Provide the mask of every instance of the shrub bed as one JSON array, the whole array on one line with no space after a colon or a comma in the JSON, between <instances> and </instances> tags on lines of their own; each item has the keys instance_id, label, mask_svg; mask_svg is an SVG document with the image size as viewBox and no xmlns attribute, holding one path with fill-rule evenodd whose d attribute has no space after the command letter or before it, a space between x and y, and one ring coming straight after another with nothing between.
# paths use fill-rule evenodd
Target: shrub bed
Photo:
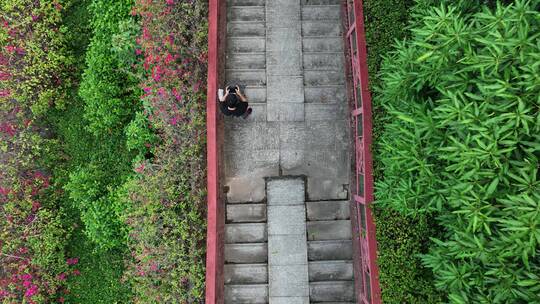
<instances>
[{"instance_id":1,"label":"shrub bed","mask_svg":"<svg viewBox=\"0 0 540 304\"><path fill-rule=\"evenodd\" d=\"M376 231L378 246L378 263L383 303L441 303L441 294L434 286L434 277L430 270L424 268L418 255L427 252L427 246L431 233L436 231L432 220L428 220L428 216L419 215L414 217L406 214L401 214L390 208L383 207L376 204L372 206L375 213ZM373 113L374 175L376 182L382 177L383 168L379 158L379 138L383 130L384 120L387 114L382 105L380 96L375 89L380 85L379 71L384 56L394 49L394 41L404 39L410 34L407 29L412 8L415 3L411 0L364 0L364 10L370 86L372 94Z\"/></svg>"},{"instance_id":2,"label":"shrub bed","mask_svg":"<svg viewBox=\"0 0 540 304\"><path fill-rule=\"evenodd\" d=\"M538 108L539 85L538 70L540 55L538 51L539 1L516 1L509 5L497 5L492 10L486 6L472 7L466 2L418 10L410 41L398 43L382 67L382 85L378 93L388 113L381 141L380 160L384 169L384 178L377 183L377 198L380 205L408 214L438 214L437 221L443 228L443 235L432 239L429 252L421 259L435 274L436 286L447 294L451 303L489 303L538 302L540 289L538 274L540 270L538 261L540 234L540 192L538 178L540 115Z\"/></svg>"},{"instance_id":3,"label":"shrub bed","mask_svg":"<svg viewBox=\"0 0 540 304\"><path fill-rule=\"evenodd\" d=\"M205 253L205 241L206 225L205 220L206 198L205 129L207 17L207 1L184 2L171 0L158 2L143 0L136 0L135 12L141 20L143 34L137 38L139 47L136 52L144 56L143 68L146 73L140 84L143 91L144 111L137 113L137 118L129 128L131 149L143 151L149 146L151 151L139 153L138 161L135 166L138 176L127 183L125 188L132 206L126 220L130 228L129 245L132 256L127 262L126 280L132 283L135 303L204 303ZM146 131L148 124L152 127L157 138Z\"/></svg>"},{"instance_id":4,"label":"shrub bed","mask_svg":"<svg viewBox=\"0 0 540 304\"><path fill-rule=\"evenodd\" d=\"M70 5L69 1L49 3L26 0L0 1L2 12L0 34L0 238L0 302L5 303L44 303L56 301L56 294L64 289L64 279L77 271L71 266L76 264L76 260L65 256L64 249L70 229L62 223L62 210L57 203L43 159L47 157L54 142L50 138L50 133L43 123L43 116L54 106L63 106L69 81L68 72L72 59L65 47L65 37L62 30L62 7Z\"/></svg>"},{"instance_id":5,"label":"shrub bed","mask_svg":"<svg viewBox=\"0 0 540 304\"><path fill-rule=\"evenodd\" d=\"M68 182L64 187L68 192L74 207L80 211L86 235L103 250L126 248L126 229L121 217L127 206L121 199L121 185L132 175L131 162L137 153L130 150L127 146L127 137L124 129L128 127L136 112L141 106L139 99L140 91L137 87L137 72L132 66L136 60L135 47L135 38L138 33L137 21L130 15L133 0L93 0L90 5L92 34L86 55L86 64L79 90L79 94L83 102L83 114L81 127L88 132L77 132L88 142L84 150L75 151L79 160L77 167L71 169Z\"/></svg>"}]
</instances>

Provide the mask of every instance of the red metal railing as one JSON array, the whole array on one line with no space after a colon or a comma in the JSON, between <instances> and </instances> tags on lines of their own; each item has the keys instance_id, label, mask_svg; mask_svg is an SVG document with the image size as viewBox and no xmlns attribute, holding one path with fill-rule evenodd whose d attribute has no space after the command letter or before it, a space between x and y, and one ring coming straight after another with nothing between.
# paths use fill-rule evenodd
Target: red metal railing
<instances>
[{"instance_id":1,"label":"red metal railing","mask_svg":"<svg viewBox=\"0 0 540 304\"><path fill-rule=\"evenodd\" d=\"M347 0L345 5L347 30L345 36L349 49L352 95L353 108L351 112L355 138L355 183L352 188L354 204L353 213L355 260L355 277L358 303L375 304L381 303L376 260L376 251L375 228L371 210L368 206L373 200L373 184L371 151L371 98L368 88L367 57L363 21L362 0ZM222 81L219 75L223 75L225 42L224 35L219 35L226 27L225 0L209 0L208 68L207 101L207 162L208 178L207 219L206 294L205 304L221 304L224 300L223 261L224 253L224 206L220 191L220 151L219 116L217 112L216 93Z\"/></svg>"},{"instance_id":2,"label":"red metal railing","mask_svg":"<svg viewBox=\"0 0 540 304\"><path fill-rule=\"evenodd\" d=\"M207 176L207 243L206 266L206 298L205 303L223 303L224 299L223 265L224 249L223 237L224 229L224 208L223 201L220 195L220 171L219 163L220 156L219 130L218 126L219 118L217 111L217 90L220 84L219 75L224 75L222 69L224 42L223 35L219 34L226 22L225 5L225 0L209 0L208 67L207 92Z\"/></svg>"},{"instance_id":3,"label":"red metal railing","mask_svg":"<svg viewBox=\"0 0 540 304\"><path fill-rule=\"evenodd\" d=\"M371 98L368 86L367 54L364 27L363 5L362 0L347 0L345 6L346 17L345 23L346 27L345 39L348 50L350 81L352 105L351 114L354 139L355 161L355 170L354 183L352 187L353 197L353 220L355 256L355 274L357 297L358 303L373 304L381 303L378 270L376 263L377 247L373 217L369 204L373 202L373 184L371 147L372 139Z\"/></svg>"}]
</instances>

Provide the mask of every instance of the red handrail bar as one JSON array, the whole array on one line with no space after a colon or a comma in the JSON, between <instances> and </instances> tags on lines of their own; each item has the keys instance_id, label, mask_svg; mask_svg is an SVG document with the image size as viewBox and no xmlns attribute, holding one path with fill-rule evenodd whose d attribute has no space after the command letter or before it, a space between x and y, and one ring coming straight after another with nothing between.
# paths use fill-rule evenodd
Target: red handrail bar
<instances>
[{"instance_id":1,"label":"red handrail bar","mask_svg":"<svg viewBox=\"0 0 540 304\"><path fill-rule=\"evenodd\" d=\"M218 126L219 120L217 105L217 90L220 84L220 75L223 75L223 48L225 41L220 33L223 29L226 21L225 6L225 0L209 0L208 35L208 63L207 96L206 108L207 112L207 224L206 282L206 292L205 303L212 304L221 304L224 300L223 263L224 251L223 235L224 227L224 210L223 200L220 194L220 156L219 130Z\"/></svg>"},{"instance_id":2,"label":"red handrail bar","mask_svg":"<svg viewBox=\"0 0 540 304\"><path fill-rule=\"evenodd\" d=\"M351 83L353 91L351 95L352 103L351 115L353 119L353 127L355 154L355 177L363 176L361 191L358 186L359 180L355 181L353 189L353 225L355 248L355 274L357 286L357 302L364 304L381 304L381 292L380 288L377 262L377 247L374 218L370 206L374 199L374 187L372 169L372 156L371 152L372 138L372 126L371 97L369 89L367 58L367 50L365 38L363 7L363 0L349 0L344 6L346 28L344 38L349 50L350 65L348 71L352 73L352 79ZM354 10L354 20L349 20L349 10ZM362 134L357 134L358 129L356 124L362 124ZM360 218L365 211L365 222ZM365 281L369 279L369 286ZM361 122L357 120L361 116ZM351 39L353 34L355 39Z\"/></svg>"}]
</instances>

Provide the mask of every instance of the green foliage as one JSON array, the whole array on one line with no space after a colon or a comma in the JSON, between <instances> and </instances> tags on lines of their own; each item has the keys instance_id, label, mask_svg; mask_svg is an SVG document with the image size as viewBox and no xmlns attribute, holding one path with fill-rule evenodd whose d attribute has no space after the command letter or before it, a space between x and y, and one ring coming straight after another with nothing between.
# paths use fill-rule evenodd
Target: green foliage
<instances>
[{"instance_id":1,"label":"green foliage","mask_svg":"<svg viewBox=\"0 0 540 304\"><path fill-rule=\"evenodd\" d=\"M204 303L205 271L206 204L205 127L205 102L206 60L208 3L204 1L183 2L177 1L164 2L137 0L135 8L141 19L142 34L139 38L141 53L145 56L143 64L144 72L140 85L144 90L145 111L138 113L126 131L129 149L138 150L141 157L149 147L151 153L135 169L139 174L127 181L124 188L132 205L126 214L126 222L130 229L128 244L132 255L127 261L127 267L124 277L133 287L133 303ZM153 136L145 127L151 125L157 136Z\"/></svg>"},{"instance_id":2,"label":"green foliage","mask_svg":"<svg viewBox=\"0 0 540 304\"><path fill-rule=\"evenodd\" d=\"M424 268L417 254L427 253L429 242L428 236L433 236L437 233L432 220L422 214L414 217L401 214L389 208L385 209L376 208L375 213L377 232L378 253L377 262L379 266L380 281L382 292L382 298L385 303L441 303L443 299L440 292L435 289L433 273L428 269Z\"/></svg>"},{"instance_id":3,"label":"green foliage","mask_svg":"<svg viewBox=\"0 0 540 304\"><path fill-rule=\"evenodd\" d=\"M126 142L128 150L133 150L138 152L139 157L143 157L148 150L149 146L153 146L157 142L157 137L151 130L148 126L150 124L146 116L141 112L137 112L134 119L130 123L125 130L127 140Z\"/></svg>"},{"instance_id":4,"label":"green foliage","mask_svg":"<svg viewBox=\"0 0 540 304\"><path fill-rule=\"evenodd\" d=\"M440 303L441 293L435 289L433 274L422 266L418 255L427 252L426 245L429 241L430 232L434 232L433 221L427 221L425 216L410 216L402 215L388 208L384 208L378 205L373 205L377 220L378 261L383 303ZM411 8L415 2L411 0L364 0L364 10L370 87L374 89L380 82L378 72L384 56L393 49L395 40L403 40L408 34L407 29ZM376 152L379 148L378 139L383 130L384 120L387 114L382 106L379 94L372 90L373 119L373 140ZM379 159L379 153L373 153L374 161L374 175L376 181L382 178L383 167Z\"/></svg>"},{"instance_id":5,"label":"green foliage","mask_svg":"<svg viewBox=\"0 0 540 304\"><path fill-rule=\"evenodd\" d=\"M121 64L134 60L127 58L119 58L120 55L135 57L134 53L127 55L117 46L113 48L113 41L117 41L122 37L131 37L133 28L125 26L127 21L128 25L131 18L129 14L134 0L94 0L90 7L93 17L91 23L93 31L93 36L87 51L86 58L87 68L84 72L79 92L85 103L85 110L84 117L89 121L88 128L94 135L105 134L113 129L122 128L123 124L130 120L134 113L134 106L137 102L140 92L135 87L135 80L123 70L127 68ZM122 33L121 29L128 29L128 32Z\"/></svg>"},{"instance_id":6,"label":"green foliage","mask_svg":"<svg viewBox=\"0 0 540 304\"><path fill-rule=\"evenodd\" d=\"M95 243L87 238L80 227L74 231L67 250L73 256L79 257L79 262L76 266L80 273L78 276L72 276L66 281L69 288L69 293L64 295L65 303L85 303L100 304L123 303L130 303L131 294L129 284L126 284L121 281L124 268L123 263L125 252L114 250L95 252Z\"/></svg>"},{"instance_id":7,"label":"green foliage","mask_svg":"<svg viewBox=\"0 0 540 304\"><path fill-rule=\"evenodd\" d=\"M53 104L60 107L64 106L66 89L70 84L70 79L68 75L68 68L73 62L73 58L66 50L65 30L62 26L62 6L70 7L71 1L46 2L42 1L38 2L27 0L2 0L0 4L1 11L3 12L2 19L7 26L3 26L0 30L0 43L3 49L8 49L5 54L10 60L11 72L11 81L5 82L11 91L12 97L16 98L21 105L28 106L36 116L43 115Z\"/></svg>"},{"instance_id":8,"label":"green foliage","mask_svg":"<svg viewBox=\"0 0 540 304\"><path fill-rule=\"evenodd\" d=\"M99 249L111 249L122 245L125 241L122 222L120 218L124 207L118 199L114 192L107 188L107 179L103 170L99 167L95 165L90 165L73 172L70 176L69 181L64 188L69 192L70 199L74 202L81 213L81 218L85 225L85 232L90 239L96 243Z\"/></svg>"},{"instance_id":9,"label":"green foliage","mask_svg":"<svg viewBox=\"0 0 540 304\"><path fill-rule=\"evenodd\" d=\"M389 55L382 68L382 86L377 93L389 114L381 140L380 159L384 167L384 180L377 182L377 197L381 205L410 214L438 213L438 223L444 228L444 235L433 240L429 253L423 256L424 263L435 272L437 288L447 292L451 303L492 303L539 302L540 244L540 185L538 171L540 152L540 122L539 101L540 91L539 14L540 1L518 1L509 6L497 5L495 10L484 6L477 7L446 5L428 9L418 9L410 41L396 43L396 50Z\"/></svg>"},{"instance_id":10,"label":"green foliage","mask_svg":"<svg viewBox=\"0 0 540 304\"><path fill-rule=\"evenodd\" d=\"M129 15L133 1L119 1L93 0L90 5L92 34L86 55L86 67L79 90L79 94L83 101L83 114L77 113L76 129L71 125L66 126L61 123L64 139L70 143L65 148L70 150L75 165L68 169L69 179L64 187L68 192L74 206L80 210L82 220L85 226L85 232L90 240L96 242L97 249L108 250L125 245L126 233L121 217L126 207L123 200L119 199L118 190L131 174L131 162L139 150L131 152L129 150L134 140L139 135L150 137L151 133L133 129L139 121L129 124L140 105L138 97L140 89L136 89L132 66L136 59L134 50L135 40L138 29L134 19ZM85 149L79 149L76 142L78 134L85 139ZM81 101L75 97L73 107L82 108L76 103ZM126 139L126 134L132 138Z\"/></svg>"}]
</instances>

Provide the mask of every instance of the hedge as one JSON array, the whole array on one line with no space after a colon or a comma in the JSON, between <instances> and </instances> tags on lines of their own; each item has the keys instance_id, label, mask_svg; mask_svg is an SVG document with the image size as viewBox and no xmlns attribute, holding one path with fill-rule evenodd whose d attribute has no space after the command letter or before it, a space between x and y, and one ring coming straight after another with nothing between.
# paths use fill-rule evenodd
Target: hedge
<instances>
[{"instance_id":1,"label":"hedge","mask_svg":"<svg viewBox=\"0 0 540 304\"><path fill-rule=\"evenodd\" d=\"M138 175L125 185L132 205L126 219L130 229L129 244L131 256L127 261L126 281L132 283L134 294L134 303L203 303L205 282L206 195L205 130L206 73L207 21L208 8L206 1L195 1L188 3L177 1L150 2L145 0L136 0L135 12L141 21L142 33L137 40L139 46L136 52L144 56L142 67L145 73L140 83L143 92L144 110L137 114L137 120L129 129L130 134L141 134L129 142L134 150L151 147L146 154L140 153L134 168ZM141 127L146 124L151 125L158 137L150 136Z\"/></svg>"},{"instance_id":2,"label":"hedge","mask_svg":"<svg viewBox=\"0 0 540 304\"><path fill-rule=\"evenodd\" d=\"M421 259L435 274L437 288L446 293L451 303L497 303L520 302L532 303L540 301L539 273L540 235L540 191L538 182L540 115L538 108L540 92L538 39L540 1L518 1L508 5L497 4L493 9L485 5L473 7L468 3L445 4L432 8L418 8L410 40L396 43L396 50L389 55L382 67L382 86L378 93L389 115L385 122L380 159L384 168L384 178L377 183L377 198L380 205L411 215L437 214L437 223L443 228L441 236L432 239L429 252Z\"/></svg>"}]
</instances>

